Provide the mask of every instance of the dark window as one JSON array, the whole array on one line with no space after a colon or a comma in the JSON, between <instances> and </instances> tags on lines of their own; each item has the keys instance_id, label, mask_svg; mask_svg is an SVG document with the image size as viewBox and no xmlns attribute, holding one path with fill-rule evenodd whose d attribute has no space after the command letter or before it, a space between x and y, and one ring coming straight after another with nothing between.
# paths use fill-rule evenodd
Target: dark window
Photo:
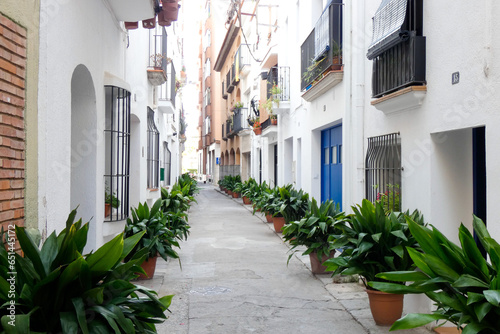
<instances>
[{"instance_id":1,"label":"dark window","mask_svg":"<svg viewBox=\"0 0 500 334\"><path fill-rule=\"evenodd\" d=\"M168 143L166 142L164 142L164 167L165 185L170 185L171 183L171 152L168 147Z\"/></svg>"},{"instance_id":2,"label":"dark window","mask_svg":"<svg viewBox=\"0 0 500 334\"><path fill-rule=\"evenodd\" d=\"M366 171L366 198L372 202L381 201L388 210L401 211L401 174L402 170L401 161L401 141L399 133L391 134L368 138L368 146L365 165Z\"/></svg>"},{"instance_id":3,"label":"dark window","mask_svg":"<svg viewBox=\"0 0 500 334\"><path fill-rule=\"evenodd\" d=\"M373 37L367 53L368 59L373 59L372 91L372 97L379 97L409 86L425 84L426 59L426 43L425 38L422 34L423 10L422 0L383 0L373 19Z\"/></svg>"},{"instance_id":4,"label":"dark window","mask_svg":"<svg viewBox=\"0 0 500 334\"><path fill-rule=\"evenodd\" d=\"M148 114L147 118L148 128L147 132L148 136L147 157L147 187L151 189L155 189L159 187L159 132L155 125L154 118L154 111L148 107Z\"/></svg>"},{"instance_id":5,"label":"dark window","mask_svg":"<svg viewBox=\"0 0 500 334\"><path fill-rule=\"evenodd\" d=\"M106 198L113 198L112 204L112 213L104 219L107 221L125 220L128 216L129 200L129 162L130 148L129 144L130 136L130 92L122 88L111 86L105 86L105 128L104 132L105 136L105 169L104 180L105 184Z\"/></svg>"}]
</instances>

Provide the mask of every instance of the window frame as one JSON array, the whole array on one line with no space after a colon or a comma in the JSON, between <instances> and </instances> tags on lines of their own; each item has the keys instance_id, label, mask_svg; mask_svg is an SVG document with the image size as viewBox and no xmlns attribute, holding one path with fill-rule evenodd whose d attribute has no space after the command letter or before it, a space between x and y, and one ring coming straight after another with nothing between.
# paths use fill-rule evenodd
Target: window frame
<instances>
[{"instance_id":1,"label":"window frame","mask_svg":"<svg viewBox=\"0 0 500 334\"><path fill-rule=\"evenodd\" d=\"M147 123L148 127L147 134L148 139L147 150L147 188L151 190L159 189L159 132L155 124L154 115L154 111L148 107L147 114Z\"/></svg>"}]
</instances>

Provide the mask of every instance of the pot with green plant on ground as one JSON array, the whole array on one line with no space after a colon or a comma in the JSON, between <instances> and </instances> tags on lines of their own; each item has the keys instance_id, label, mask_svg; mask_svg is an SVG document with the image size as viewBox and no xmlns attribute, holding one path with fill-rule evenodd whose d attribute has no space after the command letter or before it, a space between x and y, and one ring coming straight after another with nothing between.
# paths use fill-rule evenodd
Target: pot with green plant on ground
<instances>
[{"instance_id":1,"label":"pot with green plant on ground","mask_svg":"<svg viewBox=\"0 0 500 334\"><path fill-rule=\"evenodd\" d=\"M390 325L402 315L403 295L396 296L400 307L397 312L382 319L378 318L379 312L388 308L373 305L369 291L375 289L371 282L386 282L383 278L377 277L378 273L393 271L403 271L412 270L415 266L407 248L420 249L418 243L410 231L405 218L409 217L419 225L425 226L423 217L416 209L410 216L409 212L403 213L386 213L381 203L372 203L365 199L361 205L351 207L354 213L337 223L335 227L342 232L331 237L333 249L342 249L341 253L336 257L328 260L324 263L329 271L333 271L333 275L339 274L348 275L359 274L367 290L370 301L370 305L375 322L380 325Z\"/></svg>"},{"instance_id":2,"label":"pot with green plant on ground","mask_svg":"<svg viewBox=\"0 0 500 334\"><path fill-rule=\"evenodd\" d=\"M370 285L379 290L395 293L426 294L435 304L433 314L409 314L394 323L390 330L415 328L436 321L451 322L465 334L478 333L500 333L500 244L491 237L481 219L474 216L473 223L473 228L490 261L485 260L471 232L462 223L458 231L459 233L460 246L456 245L434 227L431 229L421 226L412 219L408 219L409 228L420 246L422 250L408 249L410 255L418 269L414 271L404 271L379 273L378 277L389 281L388 283L374 282ZM407 285L398 284L405 281L413 282Z\"/></svg>"},{"instance_id":3,"label":"pot with green plant on ground","mask_svg":"<svg viewBox=\"0 0 500 334\"><path fill-rule=\"evenodd\" d=\"M134 255L134 253L143 248L149 249L144 266L153 270L146 273L146 275L140 275L140 279L151 279L154 275L154 267L148 261L156 262L156 256L160 256L166 261L170 258L179 259L177 252L173 248L174 246L179 248L179 244L173 232L167 227L168 221L168 216L161 211L162 201L160 197L153 205L150 210L146 202L143 204L139 203L138 208L132 208L132 218L128 218L125 227L125 236L129 237L141 232L145 231L145 233L131 252L125 259L126 261Z\"/></svg>"},{"instance_id":4,"label":"pot with green plant on ground","mask_svg":"<svg viewBox=\"0 0 500 334\"><path fill-rule=\"evenodd\" d=\"M336 229L335 225L337 221L345 218L345 214L340 210L340 206L335 204L330 200L323 202L318 206L317 201L313 198L311 204L311 210L299 221L292 221L283 228L283 237L292 246L287 264L298 249L295 249L300 246L304 246L308 249L301 255L309 255L311 263L311 269L314 274L321 274L325 272L326 268L322 263L334 256L335 250L332 246L331 236L340 234L340 231Z\"/></svg>"},{"instance_id":5,"label":"pot with green plant on ground","mask_svg":"<svg viewBox=\"0 0 500 334\"><path fill-rule=\"evenodd\" d=\"M75 223L76 210L73 210L66 221L66 228L58 235L54 232L46 239L40 249L23 227L16 227L16 236L24 256L9 254L4 247L0 247L0 269L9 268L12 255L15 259L15 283L10 285L6 279L11 279L11 274L6 270L0 270L0 304L5 306L15 300L15 327L9 325L11 315L7 307L0 308L1 330L9 333L156 333L155 325L167 319L163 312L169 307L173 296L158 298L156 292L130 282L141 271L140 266L146 255L147 249L137 250L125 264L122 259L129 256L145 232L141 232L124 239L123 232L91 253L83 256L87 240L89 223L83 224L81 219ZM0 234L0 241L5 241L4 236Z\"/></svg>"},{"instance_id":6,"label":"pot with green plant on ground","mask_svg":"<svg viewBox=\"0 0 500 334\"><path fill-rule=\"evenodd\" d=\"M309 194L303 191L302 189L298 190L294 189L292 185L290 184L279 188L279 192L281 201L280 211L285 219L286 223L293 221L297 221L302 219L310 209Z\"/></svg>"}]
</instances>

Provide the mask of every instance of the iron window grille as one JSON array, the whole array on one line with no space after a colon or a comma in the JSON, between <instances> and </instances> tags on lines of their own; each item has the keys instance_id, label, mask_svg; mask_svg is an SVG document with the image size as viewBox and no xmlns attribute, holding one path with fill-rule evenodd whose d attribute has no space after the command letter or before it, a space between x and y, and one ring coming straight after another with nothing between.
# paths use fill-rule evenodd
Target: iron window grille
<instances>
[{"instance_id":1,"label":"iron window grille","mask_svg":"<svg viewBox=\"0 0 500 334\"><path fill-rule=\"evenodd\" d=\"M122 88L114 86L105 86L105 127L104 131L105 139L105 171L104 176L105 190L107 194L115 197L118 200L113 202L119 207L112 208L112 213L107 217L105 217L105 221L117 221L127 219L129 212L129 182L130 160L130 92Z\"/></svg>"},{"instance_id":2,"label":"iron window grille","mask_svg":"<svg viewBox=\"0 0 500 334\"><path fill-rule=\"evenodd\" d=\"M147 121L148 127L147 134L148 134L147 157L147 187L150 189L157 189L159 186L159 132L155 125L154 118L154 111L148 107Z\"/></svg>"},{"instance_id":3,"label":"iron window grille","mask_svg":"<svg viewBox=\"0 0 500 334\"><path fill-rule=\"evenodd\" d=\"M164 141L163 147L164 145L164 175L165 185L170 185L171 183L171 152L169 148L168 147L168 143Z\"/></svg>"},{"instance_id":4,"label":"iron window grille","mask_svg":"<svg viewBox=\"0 0 500 334\"><path fill-rule=\"evenodd\" d=\"M366 198L372 202L381 201L386 209L396 211L401 211L401 179L402 175L401 154L401 141L399 133L390 134L368 138L368 146L365 165L366 181Z\"/></svg>"}]
</instances>

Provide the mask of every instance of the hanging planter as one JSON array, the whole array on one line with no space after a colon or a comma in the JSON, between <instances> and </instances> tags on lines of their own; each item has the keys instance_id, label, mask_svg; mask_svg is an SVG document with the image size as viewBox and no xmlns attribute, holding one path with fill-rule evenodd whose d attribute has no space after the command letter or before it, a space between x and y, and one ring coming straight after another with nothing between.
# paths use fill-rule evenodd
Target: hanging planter
<instances>
[{"instance_id":1,"label":"hanging planter","mask_svg":"<svg viewBox=\"0 0 500 334\"><path fill-rule=\"evenodd\" d=\"M262 128L260 127L256 128L253 129L253 130L256 135L261 135L262 131Z\"/></svg>"},{"instance_id":2,"label":"hanging planter","mask_svg":"<svg viewBox=\"0 0 500 334\"><path fill-rule=\"evenodd\" d=\"M158 14L158 24L162 26L170 26L172 21L177 21L179 8L180 7L178 4L178 0L174 0L170 2L162 1L162 9Z\"/></svg>"},{"instance_id":3,"label":"hanging planter","mask_svg":"<svg viewBox=\"0 0 500 334\"><path fill-rule=\"evenodd\" d=\"M129 30L137 29L138 27L138 23L137 21L135 22L124 22L125 26L126 29Z\"/></svg>"},{"instance_id":4,"label":"hanging planter","mask_svg":"<svg viewBox=\"0 0 500 334\"><path fill-rule=\"evenodd\" d=\"M152 29L156 27L156 17L153 17L153 18L145 20L142 21L143 28L148 29Z\"/></svg>"}]
</instances>

